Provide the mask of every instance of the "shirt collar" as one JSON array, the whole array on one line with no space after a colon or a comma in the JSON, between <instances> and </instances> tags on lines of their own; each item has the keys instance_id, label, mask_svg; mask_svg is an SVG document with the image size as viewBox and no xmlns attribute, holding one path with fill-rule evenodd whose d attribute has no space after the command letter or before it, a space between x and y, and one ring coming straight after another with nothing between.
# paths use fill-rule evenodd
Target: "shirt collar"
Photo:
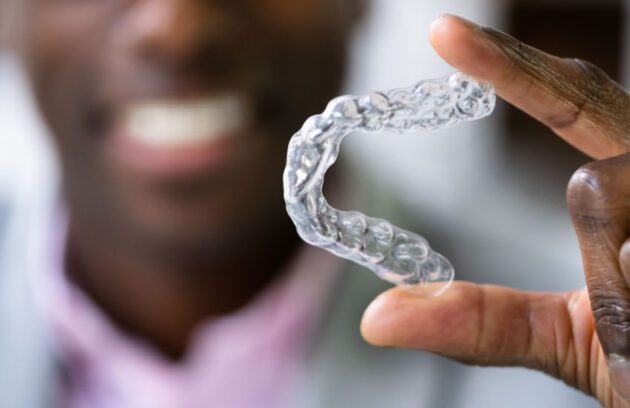
<instances>
[{"instance_id":1,"label":"shirt collar","mask_svg":"<svg viewBox=\"0 0 630 408\"><path fill-rule=\"evenodd\" d=\"M301 359L313 335L340 263L337 258L317 248L303 245L278 279L246 306L231 314L202 322L193 335L187 353L181 361L172 362L147 343L120 330L81 289L68 279L63 267L68 221L62 210L53 221L49 243L49 255L41 266L36 293L52 334L53 343L74 381L74 399L84 401L86 406L95 404L97 399L102 398L104 390L121 398L117 404L138 399L138 406L148 406L138 394L159 396L160 401L190 402L192 398L209 398L225 407L226 399L238 395L241 400L253 402L261 398L271 400L281 393L281 389L299 368ZM239 378L250 378L248 391L234 389L232 381L239 384ZM167 389L178 391L171 394Z\"/></svg>"}]
</instances>

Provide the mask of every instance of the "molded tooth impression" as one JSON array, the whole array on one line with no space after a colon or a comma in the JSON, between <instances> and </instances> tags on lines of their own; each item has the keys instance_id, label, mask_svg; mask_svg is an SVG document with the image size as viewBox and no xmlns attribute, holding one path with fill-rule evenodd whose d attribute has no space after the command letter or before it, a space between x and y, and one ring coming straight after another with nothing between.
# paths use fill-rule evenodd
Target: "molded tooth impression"
<instances>
[{"instance_id":1,"label":"molded tooth impression","mask_svg":"<svg viewBox=\"0 0 630 408\"><path fill-rule=\"evenodd\" d=\"M421 293L437 295L447 288L454 277L454 269L447 259L431 249L427 241L418 235L395 226L385 220L372 218L357 212L340 211L331 207L323 197L322 190L325 172L336 160L342 138L352 132L431 130L448 127L464 121L480 119L490 114L495 106L495 94L492 85L478 82L458 71L444 78L422 81L411 87L372 93L361 96L341 96L332 100L322 114L310 117L290 140L284 177L284 196L287 210L303 240L370 269L380 277L394 284L419 289Z\"/></svg>"}]
</instances>

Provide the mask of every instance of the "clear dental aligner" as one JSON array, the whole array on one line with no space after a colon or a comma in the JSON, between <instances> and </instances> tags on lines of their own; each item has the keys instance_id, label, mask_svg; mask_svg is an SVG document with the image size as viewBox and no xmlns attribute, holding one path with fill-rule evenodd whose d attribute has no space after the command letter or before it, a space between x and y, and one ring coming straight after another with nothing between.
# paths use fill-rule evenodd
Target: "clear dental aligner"
<instances>
[{"instance_id":1,"label":"clear dental aligner","mask_svg":"<svg viewBox=\"0 0 630 408\"><path fill-rule=\"evenodd\" d=\"M490 114L495 106L495 94L492 85L478 82L458 71L444 78L422 81L411 87L371 93L361 96L340 96L330 102L323 113L310 117L290 140L284 177L284 196L287 210L303 240L370 269L380 277L394 284L422 289L424 293L440 294L454 278L454 269L447 259L431 249L427 241L418 235L395 226L385 220L372 218L355 211L341 211L329 206L322 193L325 172L336 160L342 138L352 132L434 130L448 127L461 122L479 119ZM428 287L428 283L442 282Z\"/></svg>"}]
</instances>

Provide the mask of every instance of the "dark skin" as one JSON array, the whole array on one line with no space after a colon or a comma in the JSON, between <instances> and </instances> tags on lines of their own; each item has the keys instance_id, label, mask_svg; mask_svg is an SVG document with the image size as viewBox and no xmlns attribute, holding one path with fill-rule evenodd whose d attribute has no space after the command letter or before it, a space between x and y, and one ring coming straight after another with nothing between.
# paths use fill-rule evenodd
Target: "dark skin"
<instances>
[{"instance_id":1,"label":"dark skin","mask_svg":"<svg viewBox=\"0 0 630 408\"><path fill-rule=\"evenodd\" d=\"M62 0L20 0L23 35L15 43L26 64L41 111L52 132L62 165L64 193L70 216L67 263L69 276L122 328L147 340L175 359L185 353L190 334L201 320L235 311L261 292L276 276L296 250L299 241L285 212L280 182L288 139L305 117L324 108L326 102L337 93L343 73L346 37L360 10L359 1L315 0L296 1L120 0L77 2ZM212 95L233 91L246 98L250 121L225 161L185 177L148 177L111 153L111 140L126 104L145 99L186 99L201 93Z\"/></svg>"},{"instance_id":2,"label":"dark skin","mask_svg":"<svg viewBox=\"0 0 630 408\"><path fill-rule=\"evenodd\" d=\"M579 240L588 288L565 293L545 293L523 292L508 288L459 282L439 298L421 299L399 289L393 289L379 296L367 309L362 324L362 333L367 340L377 345L421 349L444 355L469 364L530 367L545 372L598 399L604 407L630 407L630 367L617 362L630 356L630 197L630 95L592 64L580 60L557 58L530 47L507 35L453 16L444 16L432 25L431 39L436 51L454 67L481 79L491 81L502 98L540 121L569 143L597 160L578 170L571 179L567 191L568 208Z\"/></svg>"},{"instance_id":3,"label":"dark skin","mask_svg":"<svg viewBox=\"0 0 630 408\"><path fill-rule=\"evenodd\" d=\"M42 112L55 136L63 167L64 184L71 220L68 254L69 273L123 328L140 335L173 357L183 354L190 332L201 319L238 309L269 283L298 244L282 208L279 179L287 136L308 113L317 112L339 84L347 25L357 17L355 3L329 0L226 2L183 0L121 0L78 2L63 0L24 0L24 36L16 43L27 65ZM615 355L630 359L630 240L630 162L629 151L630 96L589 63L550 56L501 33L454 17L443 17L432 27L432 41L439 54L456 68L494 84L500 96L549 126L557 135L598 160L577 171L569 185L567 197L584 260L587 289L565 293L533 293L492 286L458 282L440 298L419 298L395 288L378 297L365 313L362 334L373 344L423 349L473 364L526 366L544 371L595 397L606 407L630 407L630 374L607 362ZM256 118L241 153L225 167L185 181L145 179L106 155L108 129L114 125L117 109L130 99L161 95L183 95L198 89L210 92L233 86L248 94Z\"/></svg>"}]
</instances>

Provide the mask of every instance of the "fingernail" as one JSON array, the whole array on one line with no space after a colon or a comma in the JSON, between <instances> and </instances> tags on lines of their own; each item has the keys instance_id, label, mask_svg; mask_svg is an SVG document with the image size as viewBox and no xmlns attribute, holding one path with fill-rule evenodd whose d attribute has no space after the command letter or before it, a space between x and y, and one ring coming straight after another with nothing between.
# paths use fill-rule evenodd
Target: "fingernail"
<instances>
[{"instance_id":1,"label":"fingernail","mask_svg":"<svg viewBox=\"0 0 630 408\"><path fill-rule=\"evenodd\" d=\"M452 19L453 18L459 20L462 24L466 25L472 28L476 28L476 29L481 27L480 25L474 22L473 21L457 15L450 15Z\"/></svg>"},{"instance_id":2,"label":"fingernail","mask_svg":"<svg viewBox=\"0 0 630 408\"><path fill-rule=\"evenodd\" d=\"M630 360L618 354L612 353L608 355L608 364L611 381L614 388L620 396L626 399L630 399Z\"/></svg>"},{"instance_id":3,"label":"fingernail","mask_svg":"<svg viewBox=\"0 0 630 408\"><path fill-rule=\"evenodd\" d=\"M463 24L469 27L477 29L481 27L481 26L477 24L470 20L469 20L457 15L446 13L439 15L439 17L433 21L434 24L439 21L445 19L452 19L457 20Z\"/></svg>"}]
</instances>

